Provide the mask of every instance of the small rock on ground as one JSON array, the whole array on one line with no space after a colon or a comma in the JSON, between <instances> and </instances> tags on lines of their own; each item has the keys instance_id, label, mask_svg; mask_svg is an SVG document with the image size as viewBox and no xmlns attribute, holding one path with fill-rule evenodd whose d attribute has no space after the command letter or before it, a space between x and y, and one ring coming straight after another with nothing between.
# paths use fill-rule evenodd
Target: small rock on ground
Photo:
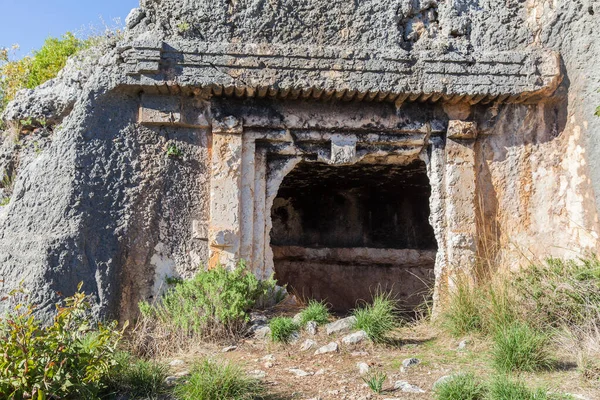
<instances>
[{"instance_id":1,"label":"small rock on ground","mask_svg":"<svg viewBox=\"0 0 600 400\"><path fill-rule=\"evenodd\" d=\"M317 322L313 321L309 321L306 326L306 330L309 334L313 336L317 334L318 325Z\"/></svg>"},{"instance_id":2,"label":"small rock on ground","mask_svg":"<svg viewBox=\"0 0 600 400\"><path fill-rule=\"evenodd\" d=\"M356 323L356 318L353 316L335 321L326 325L326 331L327 335L331 335L335 333L343 333L351 331L353 327Z\"/></svg>"},{"instance_id":3,"label":"small rock on ground","mask_svg":"<svg viewBox=\"0 0 600 400\"><path fill-rule=\"evenodd\" d=\"M413 367L419 364L420 364L421 361L419 359L415 358L409 358L404 360L403 360L402 364L403 368L408 368Z\"/></svg>"},{"instance_id":4,"label":"small rock on ground","mask_svg":"<svg viewBox=\"0 0 600 400\"><path fill-rule=\"evenodd\" d=\"M267 326L263 327L262 327L255 330L254 337L257 339L261 340L267 338L271 333L271 329Z\"/></svg>"},{"instance_id":5,"label":"small rock on ground","mask_svg":"<svg viewBox=\"0 0 600 400\"><path fill-rule=\"evenodd\" d=\"M237 350L237 346L230 346L226 347L222 349L222 353L232 352L233 351Z\"/></svg>"},{"instance_id":6,"label":"small rock on ground","mask_svg":"<svg viewBox=\"0 0 600 400\"><path fill-rule=\"evenodd\" d=\"M249 372L248 371L248 375L253 378L258 379L264 379L266 376L266 372L261 370L254 370Z\"/></svg>"},{"instance_id":7,"label":"small rock on ground","mask_svg":"<svg viewBox=\"0 0 600 400\"><path fill-rule=\"evenodd\" d=\"M315 340L308 339L304 341L300 348L301 351L306 351L317 346L317 342L313 341Z\"/></svg>"},{"instance_id":8,"label":"small rock on ground","mask_svg":"<svg viewBox=\"0 0 600 400\"><path fill-rule=\"evenodd\" d=\"M368 336L366 332L361 330L361 331L356 332L344 337L342 340L343 343L347 345L352 345L360 343L363 341L368 339Z\"/></svg>"},{"instance_id":9,"label":"small rock on ground","mask_svg":"<svg viewBox=\"0 0 600 400\"><path fill-rule=\"evenodd\" d=\"M291 334L288 340L288 342L292 344L297 343L300 339L300 334L299 332L295 332Z\"/></svg>"},{"instance_id":10,"label":"small rock on ground","mask_svg":"<svg viewBox=\"0 0 600 400\"><path fill-rule=\"evenodd\" d=\"M396 381L394 385L394 389L397 390L401 390L402 392L409 393L425 393L425 391L419 387L411 384L405 381Z\"/></svg>"},{"instance_id":11,"label":"small rock on ground","mask_svg":"<svg viewBox=\"0 0 600 400\"><path fill-rule=\"evenodd\" d=\"M360 362L356 364L360 375L363 375L369 372L370 368L368 364L364 362Z\"/></svg>"},{"instance_id":12,"label":"small rock on ground","mask_svg":"<svg viewBox=\"0 0 600 400\"><path fill-rule=\"evenodd\" d=\"M469 341L467 340L462 340L459 344L457 350L461 351L466 349L466 348L469 343Z\"/></svg>"},{"instance_id":13,"label":"small rock on ground","mask_svg":"<svg viewBox=\"0 0 600 400\"><path fill-rule=\"evenodd\" d=\"M328 353L337 352L339 348L338 344L334 342L331 342L331 343L316 350L315 355L325 354Z\"/></svg>"},{"instance_id":14,"label":"small rock on ground","mask_svg":"<svg viewBox=\"0 0 600 400\"><path fill-rule=\"evenodd\" d=\"M313 375L313 373L304 371L304 370L292 368L293 369L288 369L288 371L298 377L302 377L311 376Z\"/></svg>"}]
</instances>

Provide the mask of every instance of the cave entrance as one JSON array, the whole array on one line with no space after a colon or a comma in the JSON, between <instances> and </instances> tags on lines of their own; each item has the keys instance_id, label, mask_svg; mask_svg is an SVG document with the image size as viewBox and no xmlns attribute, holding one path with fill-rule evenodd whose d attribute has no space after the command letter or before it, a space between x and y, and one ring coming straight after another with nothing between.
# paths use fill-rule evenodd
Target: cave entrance
<instances>
[{"instance_id":1,"label":"cave entrance","mask_svg":"<svg viewBox=\"0 0 600 400\"><path fill-rule=\"evenodd\" d=\"M271 241L276 279L302 298L328 301L335 311L344 312L354 308L360 300L369 301L378 290L390 291L406 311L411 311L424 300L433 284L435 259L437 245L433 229L429 222L431 189L425 163L419 160L406 165L362 164L339 166L310 162L301 162L284 178L271 211L272 222Z\"/></svg>"}]
</instances>

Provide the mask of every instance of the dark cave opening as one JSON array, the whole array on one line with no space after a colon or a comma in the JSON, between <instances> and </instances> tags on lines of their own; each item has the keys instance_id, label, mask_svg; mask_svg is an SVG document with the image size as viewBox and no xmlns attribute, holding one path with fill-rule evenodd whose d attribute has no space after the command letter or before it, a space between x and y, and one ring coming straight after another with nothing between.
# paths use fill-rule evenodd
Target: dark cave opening
<instances>
[{"instance_id":1,"label":"dark cave opening","mask_svg":"<svg viewBox=\"0 0 600 400\"><path fill-rule=\"evenodd\" d=\"M433 280L433 270L437 245L433 229L429 222L431 189L424 162L416 161L408 165L386 164L357 164L346 166L332 166L325 164L303 162L287 175L282 183L272 209L271 245L273 249L276 279L300 297L327 301L335 311L346 311L355 307L359 301L370 301L373 294L380 290L391 292L404 310L411 311L428 296Z\"/></svg>"}]
</instances>

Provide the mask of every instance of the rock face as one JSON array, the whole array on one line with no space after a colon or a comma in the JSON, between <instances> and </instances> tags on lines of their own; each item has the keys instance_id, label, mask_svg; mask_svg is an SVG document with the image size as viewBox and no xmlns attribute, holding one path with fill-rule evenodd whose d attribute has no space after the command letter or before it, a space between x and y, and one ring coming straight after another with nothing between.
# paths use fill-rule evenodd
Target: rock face
<instances>
[{"instance_id":1,"label":"rock face","mask_svg":"<svg viewBox=\"0 0 600 400\"><path fill-rule=\"evenodd\" d=\"M281 283L309 297L332 301L334 308L347 309L378 287L387 287L408 304L419 302L424 283L435 283L436 308L443 307L445 287L458 270L470 275L480 254L506 268L525 264L520 254L561 257L598 250L598 203L600 168L593 167L600 157L600 118L594 117L600 71L594 63L600 58L599 3L586 0L511 0L399 1L287 0L264 2L145 0L128 17L126 34L71 61L58 77L36 89L21 92L2 115L7 125L0 153L0 292L6 292L23 282L44 313L51 313L59 293L70 295L81 280L85 291L94 295L98 316L134 317L138 301L159 295L167 277L189 277L200 269L221 263L231 267L242 257L261 279L275 273ZM327 193L317 205L307 193ZM374 189L385 202L364 197Z\"/></svg>"}]
</instances>

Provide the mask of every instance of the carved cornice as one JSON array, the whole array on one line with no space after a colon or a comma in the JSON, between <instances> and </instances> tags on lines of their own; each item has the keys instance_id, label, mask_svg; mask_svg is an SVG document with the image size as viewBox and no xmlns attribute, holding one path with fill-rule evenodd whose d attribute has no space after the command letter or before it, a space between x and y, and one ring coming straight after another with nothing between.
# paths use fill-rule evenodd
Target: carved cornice
<instances>
[{"instance_id":1,"label":"carved cornice","mask_svg":"<svg viewBox=\"0 0 600 400\"><path fill-rule=\"evenodd\" d=\"M127 77L126 84L163 94L176 94L189 91L210 96L299 98L402 102L407 101L464 101L472 104L493 102L534 102L552 95L562 80L557 53L541 49L518 52L483 53L472 56L430 51L410 52L399 49L375 49L267 44L210 43L193 41L164 42L135 42L120 48Z\"/></svg>"}]
</instances>

